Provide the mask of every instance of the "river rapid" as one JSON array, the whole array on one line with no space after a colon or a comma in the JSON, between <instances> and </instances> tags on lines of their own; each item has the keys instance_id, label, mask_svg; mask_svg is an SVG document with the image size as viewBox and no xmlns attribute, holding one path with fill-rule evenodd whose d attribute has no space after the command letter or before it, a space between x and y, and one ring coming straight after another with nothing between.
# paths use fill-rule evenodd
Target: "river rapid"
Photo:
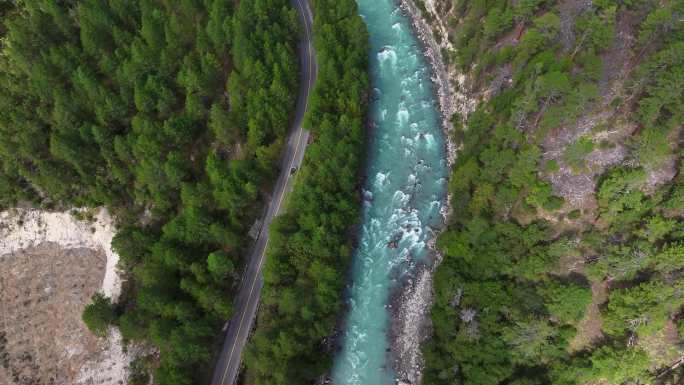
<instances>
[{"instance_id":1,"label":"river rapid","mask_svg":"<svg viewBox=\"0 0 684 385\"><path fill-rule=\"evenodd\" d=\"M358 247L355 252L347 295L348 309L340 342L340 350L336 355L331 376L334 385L389 385L395 383L396 377L391 361L389 333L391 312L389 301L391 291L400 288L417 264L424 262L430 251L427 245L443 225L442 209L445 204L447 170L444 137L429 65L408 19L394 0L357 0L359 11L368 26L371 46L370 59L371 81L373 89L369 115L372 126L368 143L363 215Z\"/></svg>"}]
</instances>

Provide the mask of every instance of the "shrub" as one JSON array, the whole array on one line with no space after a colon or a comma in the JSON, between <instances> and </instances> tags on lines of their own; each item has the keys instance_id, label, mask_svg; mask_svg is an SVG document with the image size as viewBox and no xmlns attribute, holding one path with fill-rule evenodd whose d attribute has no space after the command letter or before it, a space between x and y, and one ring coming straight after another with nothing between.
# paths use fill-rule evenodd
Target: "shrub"
<instances>
[{"instance_id":1,"label":"shrub","mask_svg":"<svg viewBox=\"0 0 684 385\"><path fill-rule=\"evenodd\" d=\"M82 319L84 323L93 334L100 336L106 336L108 328L115 320L115 314L114 307L111 302L111 299L98 292L93 295L90 303L86 306L82 315Z\"/></svg>"},{"instance_id":2,"label":"shrub","mask_svg":"<svg viewBox=\"0 0 684 385\"><path fill-rule=\"evenodd\" d=\"M587 307L591 301L592 295L589 288L572 283L564 284L552 281L544 284L538 289L540 293L545 299L545 303L549 313L558 318L561 323L567 323L574 324L582 318L585 313Z\"/></svg>"},{"instance_id":3,"label":"shrub","mask_svg":"<svg viewBox=\"0 0 684 385\"><path fill-rule=\"evenodd\" d=\"M563 161L576 172L582 171L585 167L585 157L593 151L595 146L593 141L589 138L583 137L567 146L563 154Z\"/></svg>"}]
</instances>

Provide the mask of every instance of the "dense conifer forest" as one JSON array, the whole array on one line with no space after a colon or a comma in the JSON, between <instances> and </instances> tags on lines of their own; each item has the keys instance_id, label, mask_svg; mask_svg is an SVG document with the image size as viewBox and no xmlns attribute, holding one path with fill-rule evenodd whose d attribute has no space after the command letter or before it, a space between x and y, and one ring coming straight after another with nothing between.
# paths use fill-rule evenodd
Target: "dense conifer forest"
<instances>
[{"instance_id":1,"label":"dense conifer forest","mask_svg":"<svg viewBox=\"0 0 684 385\"><path fill-rule=\"evenodd\" d=\"M427 365L424 384L555 384L673 384L682 379L680 361L684 354L684 177L680 174L681 138L684 121L684 1L639 1L605 0L583 3L570 1L528 0L514 2L457 0L450 9L454 50L449 63L470 76L472 90L486 90L477 109L466 118L455 116L455 139L461 146L450 180L453 212L449 226L437 243L445 257L435 276L436 299L432 310L433 336L423 347Z\"/></svg>"},{"instance_id":2,"label":"dense conifer forest","mask_svg":"<svg viewBox=\"0 0 684 385\"><path fill-rule=\"evenodd\" d=\"M435 275L431 338L423 346L425 362L424 384L476 385L675 384L684 377L684 175L680 174L684 112L684 0L435 0L448 24L453 50L442 52L450 68L467 76L462 90L479 102L474 112L453 116L453 139L460 147L449 182L453 212L436 245L444 257ZM232 295L238 287L250 240L247 233L264 208L294 111L299 70L296 47L301 32L296 14L287 0L228 1L224 0L37 0L0 3L0 206L33 205L49 210L106 206L116 217L119 230L113 242L127 283L118 302L96 294L82 318L96 335L106 335L108 325L117 325L126 341L151 343L161 354L157 363L136 363L131 385L146 384L150 368L158 385L187 385L207 381L221 327L232 314ZM315 48L319 71L305 123L313 134L284 213L271 224L259 315L244 359L246 384L312 384L330 369L334 349L329 340L342 310L341 296L353 248L353 226L360 219L359 170L363 169L368 88L368 37L354 0L313 0ZM422 0L415 0L430 22L439 22Z\"/></svg>"},{"instance_id":3,"label":"dense conifer forest","mask_svg":"<svg viewBox=\"0 0 684 385\"><path fill-rule=\"evenodd\" d=\"M325 341L332 333L342 309L342 294L352 250L352 229L360 216L359 179L364 150L366 105L369 83L367 71L368 39L366 28L353 0L313 0L315 48L319 71L308 113L308 123L315 140L307 149L304 161L285 213L274 220L270 232L270 241L264 271L264 285L256 329L245 357L247 373L246 380L248 384L310 384L326 373L332 362L332 347Z\"/></svg>"},{"instance_id":4,"label":"dense conifer forest","mask_svg":"<svg viewBox=\"0 0 684 385\"><path fill-rule=\"evenodd\" d=\"M161 353L154 381L159 384L192 384L206 378L222 324L231 316L232 294L239 282L250 226L262 212L263 198L278 171L277 164L294 109L299 72L296 50L300 30L295 11L286 0L241 1L209 0L155 1L146 0L36 1L0 2L3 19L0 62L0 201L3 207L30 203L48 209L105 206L116 215L119 230L113 242L128 280L122 298L117 304L97 295L84 314L84 322L100 335L109 323L117 324L126 340L151 342ZM318 109L330 108L321 96ZM146 383L144 378L134 376L131 381Z\"/></svg>"}]
</instances>

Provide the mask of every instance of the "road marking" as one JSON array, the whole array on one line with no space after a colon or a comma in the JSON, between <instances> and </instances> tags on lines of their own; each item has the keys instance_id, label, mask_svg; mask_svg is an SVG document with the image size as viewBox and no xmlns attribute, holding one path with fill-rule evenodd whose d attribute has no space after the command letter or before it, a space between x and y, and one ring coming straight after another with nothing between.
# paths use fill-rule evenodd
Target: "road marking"
<instances>
[{"instance_id":1,"label":"road marking","mask_svg":"<svg viewBox=\"0 0 684 385\"><path fill-rule=\"evenodd\" d=\"M225 369L219 385L224 385L226 375L231 363L237 342L250 301L251 302L252 296L259 272L263 263L266 249L269 241L268 233L266 233L266 240L252 284L247 300L245 308L241 316L234 342L227 360ZM306 12L300 0L296 0L304 21L305 31L307 39L307 52L309 57L308 70L309 74L308 89L304 106L304 115L308 107L308 95L311 90L313 73L312 68L312 55L309 26ZM289 174L291 168L293 163L296 159L300 145L303 129L300 122L299 127L299 134L296 141L296 146L292 158L288 164L288 168L284 171ZM289 182L289 175L287 176L276 207L271 220L277 216Z\"/></svg>"}]
</instances>

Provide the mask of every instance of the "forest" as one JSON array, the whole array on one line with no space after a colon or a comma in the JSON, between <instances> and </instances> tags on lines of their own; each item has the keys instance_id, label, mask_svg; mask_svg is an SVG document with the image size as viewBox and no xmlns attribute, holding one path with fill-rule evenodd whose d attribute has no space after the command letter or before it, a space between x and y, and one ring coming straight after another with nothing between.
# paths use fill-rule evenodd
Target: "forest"
<instances>
[{"instance_id":1,"label":"forest","mask_svg":"<svg viewBox=\"0 0 684 385\"><path fill-rule=\"evenodd\" d=\"M309 106L306 123L315 139L307 148L306 154L284 214L274 219L270 229L270 239L264 271L264 283L256 328L245 354L245 383L280 385L313 383L331 368L333 348L328 339L333 332L342 309L341 296L352 252L352 227L360 218L359 172L362 168L365 134L365 104L369 83L367 72L368 38L365 24L357 12L354 0L316 0L312 2L314 17L314 42L319 71Z\"/></svg>"},{"instance_id":2,"label":"forest","mask_svg":"<svg viewBox=\"0 0 684 385\"><path fill-rule=\"evenodd\" d=\"M231 316L232 301L249 244L248 229L261 214L265 197L278 170L277 164L294 109L299 72L296 48L300 31L295 12L286 0L241 1L209 0L154 1L150 0L38 0L1 3L0 108L0 206L29 204L49 210L105 206L116 216L119 231L111 244L121 257L120 266L127 278L124 293L117 303L97 294L84 313L83 320L96 334L103 335L108 325L117 324L126 341L147 341L161 352L154 377L157 384L182 385L206 381L222 324ZM338 120L322 116L324 112L337 117L334 103L320 94L317 106L322 126ZM355 130L346 145L356 146L361 131L357 121L344 125ZM320 130L320 138L338 146L337 138ZM133 376L131 383L146 383L145 377ZM328 170L320 172L322 190ZM318 151L331 151L321 146Z\"/></svg>"},{"instance_id":3,"label":"forest","mask_svg":"<svg viewBox=\"0 0 684 385\"><path fill-rule=\"evenodd\" d=\"M488 89L489 94L468 117L454 116L454 139L462 146L449 179L453 210L448 228L439 238L438 247L445 257L435 276L435 302L432 309L433 336L422 346L426 362L424 384L514 385L629 384L677 384L684 376L680 361L684 354L684 179L679 171L682 152L681 137L684 120L684 1L602 0L583 6L571 1L527 0L520 2L456 0L452 12L454 50L449 57L450 64L469 74L475 89ZM574 186L563 186L563 179L590 182L586 196Z\"/></svg>"}]
</instances>

